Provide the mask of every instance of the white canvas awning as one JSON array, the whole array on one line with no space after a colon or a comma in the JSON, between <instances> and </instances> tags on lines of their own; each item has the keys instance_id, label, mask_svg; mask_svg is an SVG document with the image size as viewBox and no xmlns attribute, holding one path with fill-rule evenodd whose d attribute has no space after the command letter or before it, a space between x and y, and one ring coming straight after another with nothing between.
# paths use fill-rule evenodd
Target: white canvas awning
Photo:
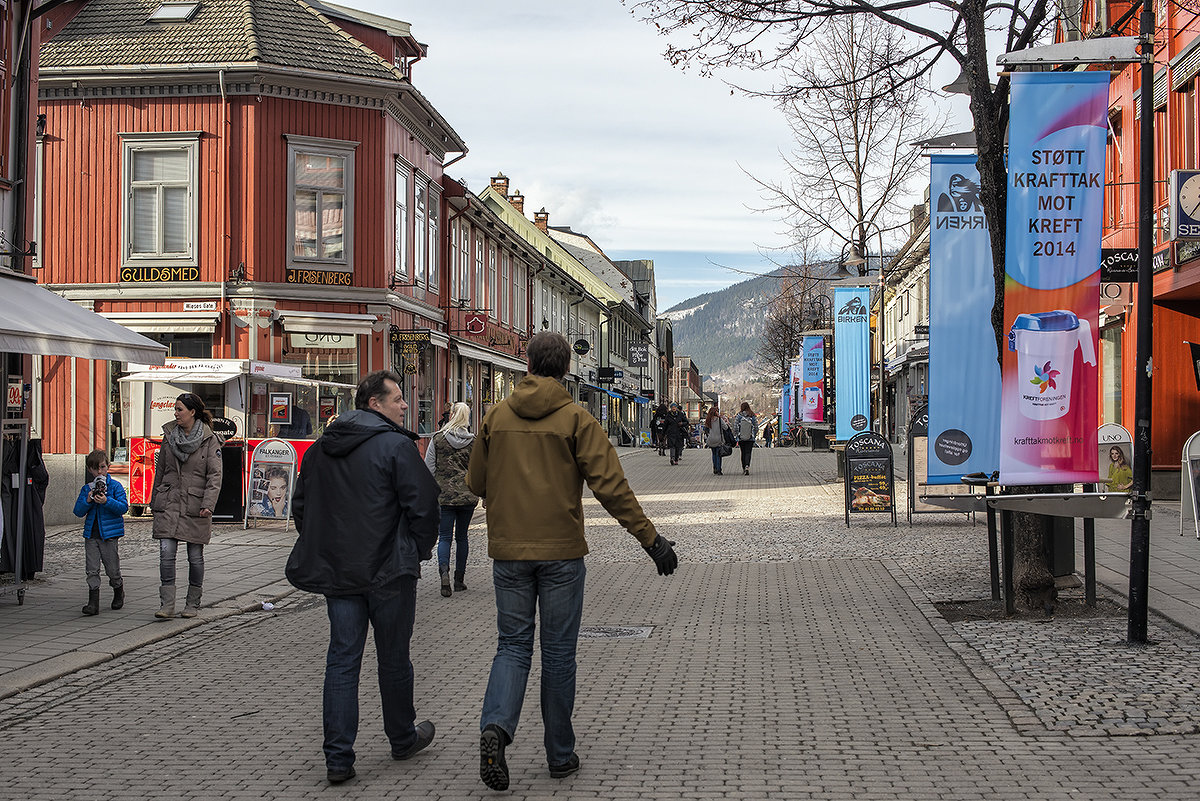
<instances>
[{"instance_id":1,"label":"white canvas awning","mask_svg":"<svg viewBox=\"0 0 1200 801\"><path fill-rule=\"evenodd\" d=\"M103 312L102 316L135 331L155 333L214 333L220 318L220 313L215 311L201 311L199 312Z\"/></svg>"},{"instance_id":2,"label":"white canvas awning","mask_svg":"<svg viewBox=\"0 0 1200 801\"><path fill-rule=\"evenodd\" d=\"M0 352L66 356L98 360L127 361L149 364L163 364L167 353L166 347L55 294L28 277L0 270Z\"/></svg>"},{"instance_id":3,"label":"white canvas awning","mask_svg":"<svg viewBox=\"0 0 1200 801\"><path fill-rule=\"evenodd\" d=\"M520 372L525 373L527 369L527 363L510 355L501 353L472 344L458 337L451 337L454 344L462 356Z\"/></svg>"},{"instance_id":4,"label":"white canvas awning","mask_svg":"<svg viewBox=\"0 0 1200 801\"><path fill-rule=\"evenodd\" d=\"M223 384L241 377L242 373L222 373L202 371L178 370L157 370L136 372L119 378L120 382L153 382L176 383Z\"/></svg>"}]
</instances>

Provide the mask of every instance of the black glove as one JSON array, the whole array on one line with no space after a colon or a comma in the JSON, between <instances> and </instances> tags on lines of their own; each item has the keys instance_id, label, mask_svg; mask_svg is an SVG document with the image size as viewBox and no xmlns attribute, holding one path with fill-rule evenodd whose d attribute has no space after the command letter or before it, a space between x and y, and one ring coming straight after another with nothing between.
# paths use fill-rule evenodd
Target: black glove
<instances>
[{"instance_id":1,"label":"black glove","mask_svg":"<svg viewBox=\"0 0 1200 801\"><path fill-rule=\"evenodd\" d=\"M662 535L657 535L655 541L649 546L643 546L656 565L659 575L671 575L675 570L678 564L678 558L673 550L674 542L666 539Z\"/></svg>"}]
</instances>

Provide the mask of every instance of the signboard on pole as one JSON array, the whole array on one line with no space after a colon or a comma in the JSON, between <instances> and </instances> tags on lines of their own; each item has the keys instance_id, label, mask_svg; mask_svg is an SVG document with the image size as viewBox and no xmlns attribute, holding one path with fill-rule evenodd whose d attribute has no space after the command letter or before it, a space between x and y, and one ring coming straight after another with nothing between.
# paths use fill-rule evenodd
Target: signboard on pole
<instances>
[{"instance_id":1,"label":"signboard on pole","mask_svg":"<svg viewBox=\"0 0 1200 801\"><path fill-rule=\"evenodd\" d=\"M1099 491L1131 492L1133 476L1132 440L1129 431L1119 424L1109 423L1099 426L1098 433L1100 474Z\"/></svg>"},{"instance_id":2,"label":"signboard on pole","mask_svg":"<svg viewBox=\"0 0 1200 801\"><path fill-rule=\"evenodd\" d=\"M298 460L295 448L284 439L266 439L255 445L251 455L248 488L244 518L244 528L248 526L248 519L257 518L283 520L286 531L291 515L291 503Z\"/></svg>"},{"instance_id":3,"label":"signboard on pole","mask_svg":"<svg viewBox=\"0 0 1200 801\"><path fill-rule=\"evenodd\" d=\"M875 432L864 432L851 438L845 445L845 511L847 527L850 523L850 513L890 512L893 524L896 525L893 453L890 443L881 435Z\"/></svg>"},{"instance_id":4,"label":"signboard on pole","mask_svg":"<svg viewBox=\"0 0 1200 801\"><path fill-rule=\"evenodd\" d=\"M803 382L801 404L802 423L824 423L825 389L825 352L823 336L804 336L803 341L802 372Z\"/></svg>"},{"instance_id":5,"label":"signboard on pole","mask_svg":"<svg viewBox=\"0 0 1200 801\"><path fill-rule=\"evenodd\" d=\"M632 367L645 367L648 365L649 353L649 345L645 343L634 343L629 345L628 350L627 366Z\"/></svg>"},{"instance_id":6,"label":"signboard on pole","mask_svg":"<svg viewBox=\"0 0 1200 801\"><path fill-rule=\"evenodd\" d=\"M834 291L835 325L834 329L836 440L846 441L870 428L870 364L869 287L837 287Z\"/></svg>"},{"instance_id":7,"label":"signboard on pole","mask_svg":"<svg viewBox=\"0 0 1200 801\"><path fill-rule=\"evenodd\" d=\"M931 162L931 198L938 198L931 209L930 244L929 402L927 450L928 484L959 485L961 476L976 472L993 473L999 464L1001 382L991 315L995 297L990 235L979 197L979 175L974 155L933 155Z\"/></svg>"},{"instance_id":8,"label":"signboard on pole","mask_svg":"<svg viewBox=\"0 0 1200 801\"><path fill-rule=\"evenodd\" d=\"M1094 483L1098 480L1096 427L1099 373L1097 363L1101 238L1109 79L1108 72L1040 72L1012 74L1004 327L1008 334L1004 353L1001 413L1000 479L1005 484Z\"/></svg>"}]
</instances>

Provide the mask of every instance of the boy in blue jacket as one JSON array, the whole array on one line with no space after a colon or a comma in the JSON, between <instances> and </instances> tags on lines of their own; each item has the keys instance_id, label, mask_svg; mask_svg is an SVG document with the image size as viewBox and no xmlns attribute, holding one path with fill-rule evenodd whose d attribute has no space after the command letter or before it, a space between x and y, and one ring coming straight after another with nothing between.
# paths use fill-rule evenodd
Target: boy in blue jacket
<instances>
[{"instance_id":1,"label":"boy in blue jacket","mask_svg":"<svg viewBox=\"0 0 1200 801\"><path fill-rule=\"evenodd\" d=\"M124 592L118 552L118 540L124 533L123 516L128 508L127 496L123 486L108 475L109 463L106 451L98 448L87 455L85 462L92 479L82 487L74 507L74 515L85 518L83 533L85 545L85 569L89 591L88 602L82 609L83 615L97 615L99 610L100 566L102 562L113 591L112 610L120 610L124 603Z\"/></svg>"}]
</instances>

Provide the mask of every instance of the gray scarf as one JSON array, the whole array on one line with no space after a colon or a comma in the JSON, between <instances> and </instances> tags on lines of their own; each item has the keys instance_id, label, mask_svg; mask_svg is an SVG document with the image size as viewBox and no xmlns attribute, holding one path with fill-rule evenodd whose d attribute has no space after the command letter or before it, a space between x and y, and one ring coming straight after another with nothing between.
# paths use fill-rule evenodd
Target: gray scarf
<instances>
[{"instance_id":1,"label":"gray scarf","mask_svg":"<svg viewBox=\"0 0 1200 801\"><path fill-rule=\"evenodd\" d=\"M188 456L198 449L204 437L204 424L197 420L193 425L190 434L186 434L181 426L177 425L167 432L166 443L181 464L187 460Z\"/></svg>"}]
</instances>

